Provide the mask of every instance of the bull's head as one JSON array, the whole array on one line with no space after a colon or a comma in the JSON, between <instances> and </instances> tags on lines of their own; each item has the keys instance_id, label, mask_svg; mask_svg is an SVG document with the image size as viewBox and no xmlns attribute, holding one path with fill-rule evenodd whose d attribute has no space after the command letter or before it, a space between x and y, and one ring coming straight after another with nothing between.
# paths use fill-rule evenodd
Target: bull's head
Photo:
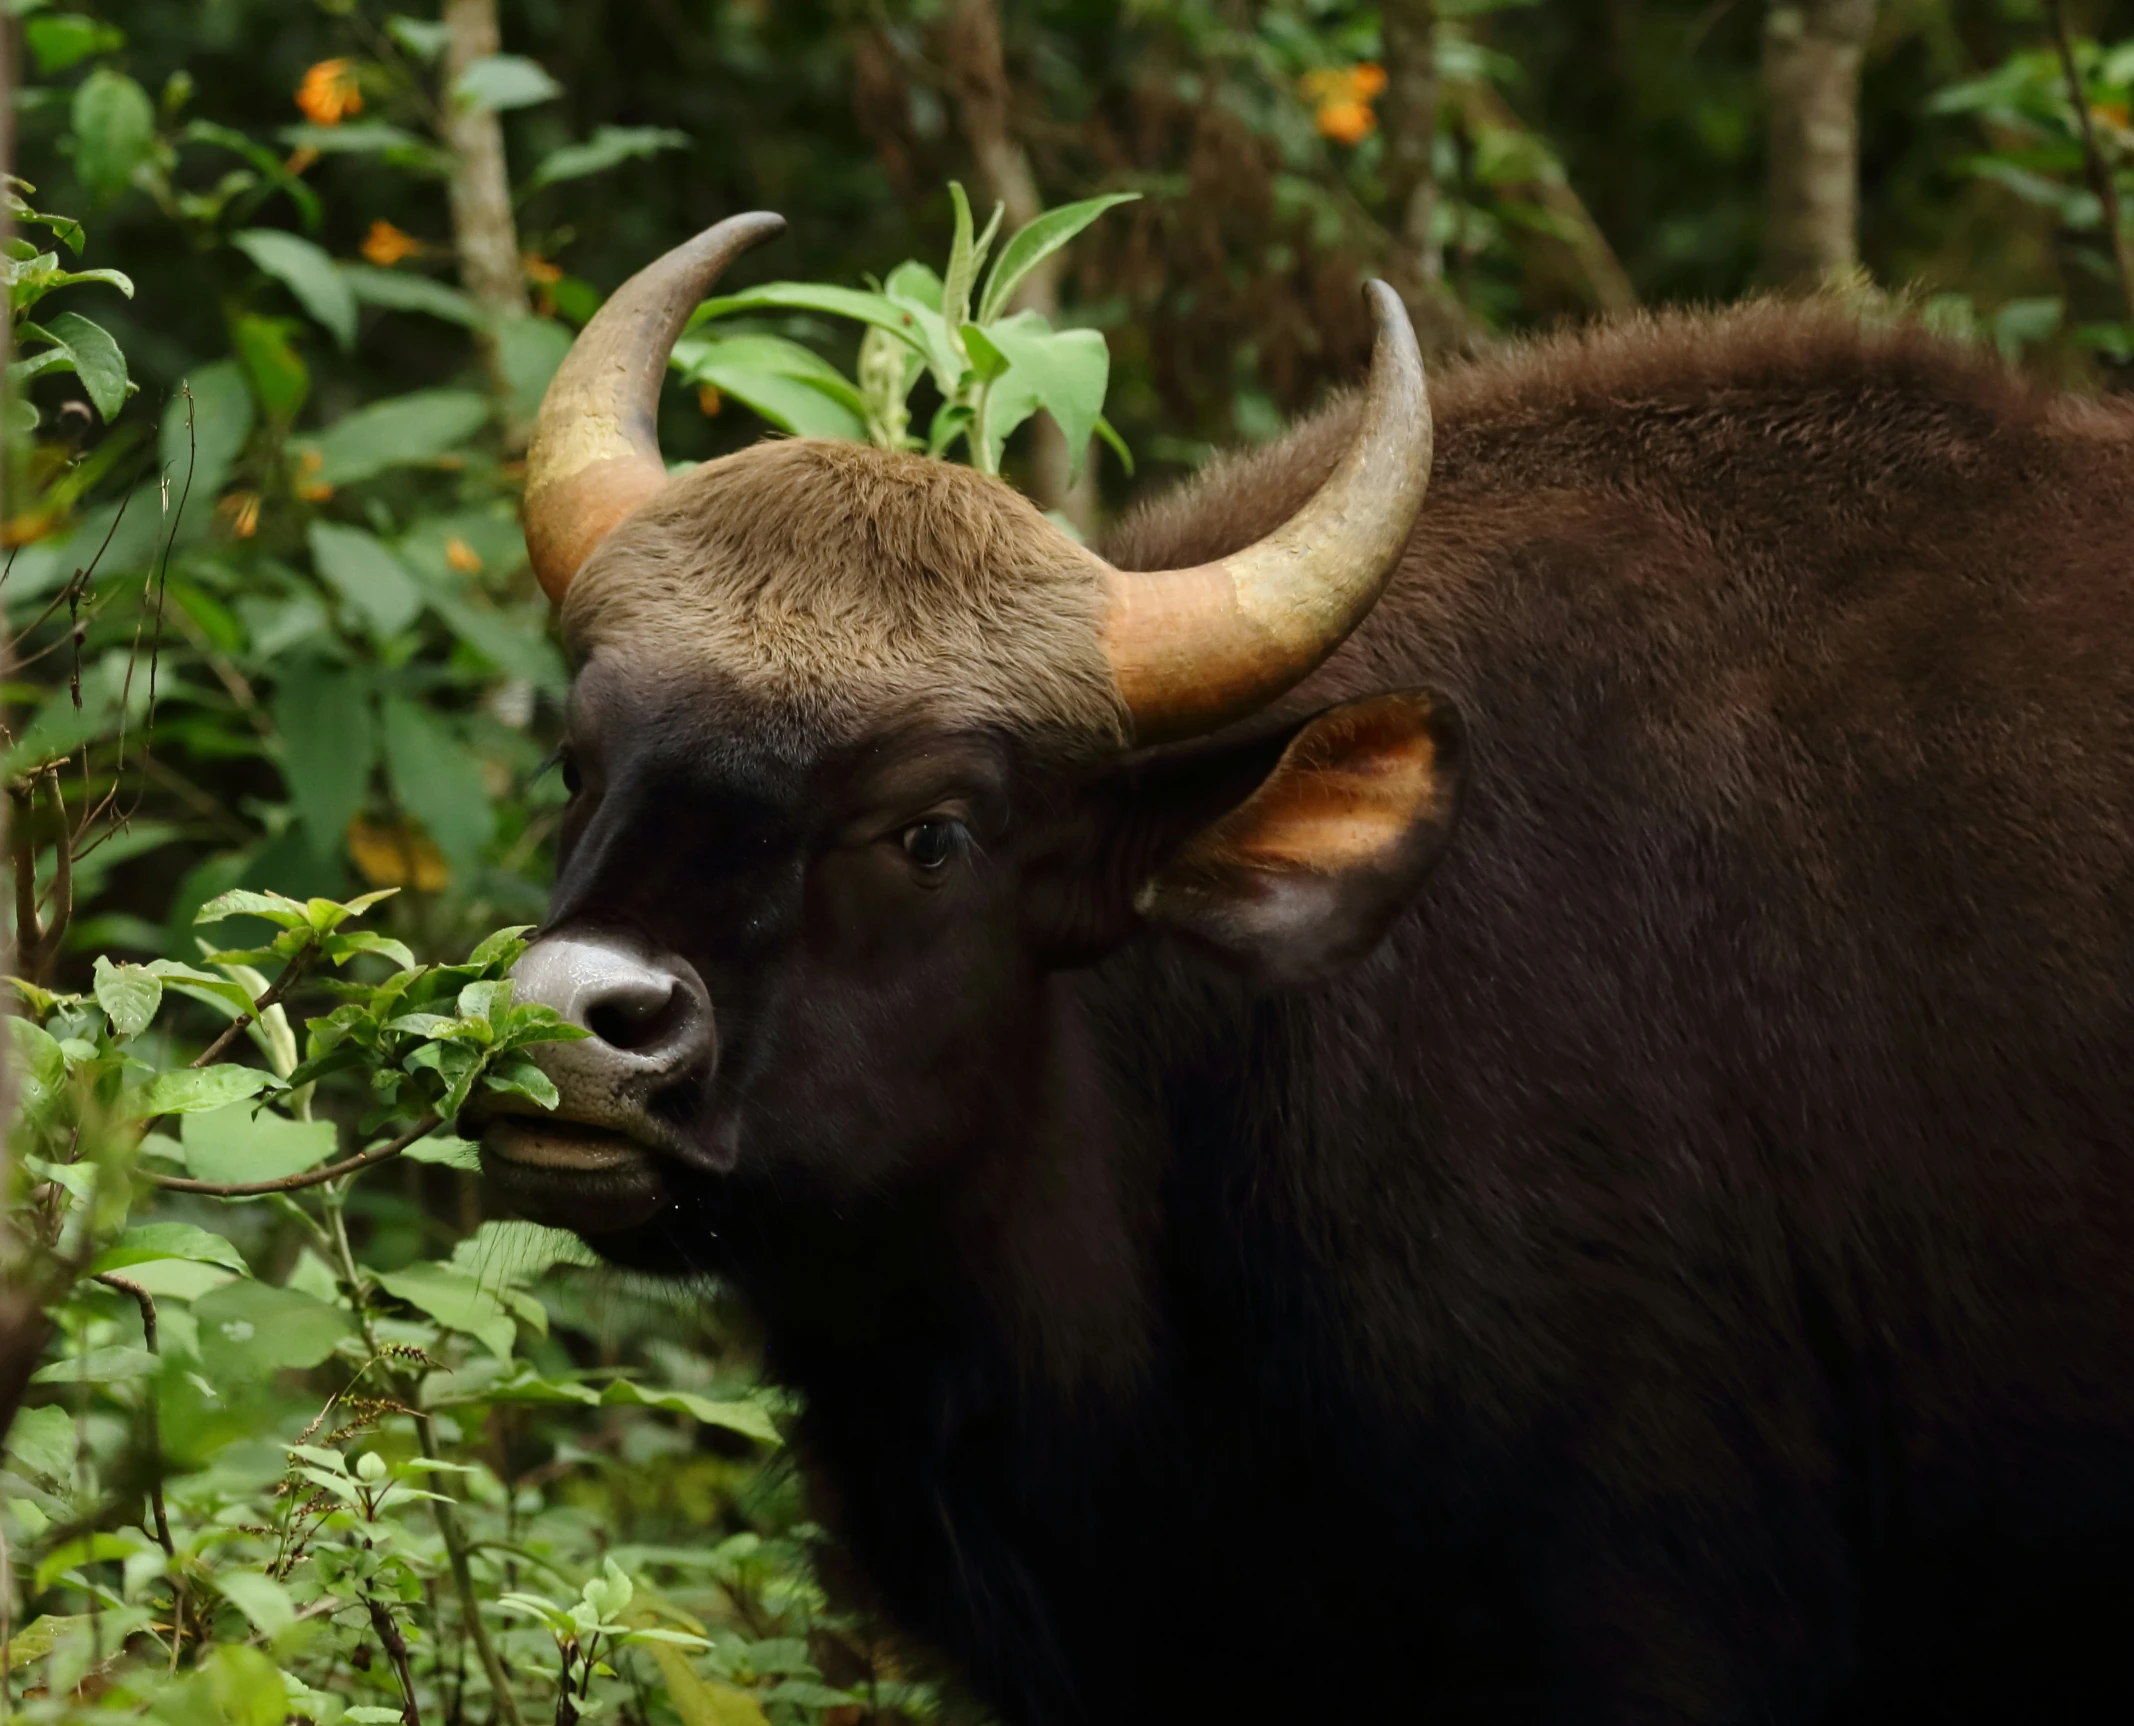
<instances>
[{"instance_id":1,"label":"bull's head","mask_svg":"<svg viewBox=\"0 0 2134 1726\"><path fill-rule=\"evenodd\" d=\"M1373 284L1377 340L1358 436L1315 496L1272 536L1200 567L1125 574L1073 541L1003 483L938 461L841 443L773 440L670 478L656 445L655 408L669 348L726 261L783 224L757 214L724 222L630 280L587 327L550 388L533 441L525 512L531 558L579 662L564 766L571 793L551 923L517 968L519 995L552 1005L592 1035L541 1052L563 1100L555 1116L501 1115L487 1125L486 1167L536 1213L600 1236L619 1257L680 1268L756 1205L852 1216L1026 1138L1034 1113L1088 1113L1088 1031L1075 1029L1069 974L1130 949L1184 943L1274 985L1308 981L1374 946L1435 856L1451 823L1459 753L1452 715L1418 691L1381 693L1220 741L1150 753L1255 716L1329 656L1379 598L1415 525L1430 471L1431 419L1417 347L1397 298Z\"/></svg>"}]
</instances>

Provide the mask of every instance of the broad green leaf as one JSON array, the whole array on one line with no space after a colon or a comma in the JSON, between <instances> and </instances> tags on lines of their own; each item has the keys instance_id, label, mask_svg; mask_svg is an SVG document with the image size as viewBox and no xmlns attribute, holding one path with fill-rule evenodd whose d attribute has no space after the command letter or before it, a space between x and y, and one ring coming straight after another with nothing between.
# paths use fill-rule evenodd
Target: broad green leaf
<instances>
[{"instance_id":1,"label":"broad green leaf","mask_svg":"<svg viewBox=\"0 0 2134 1726\"><path fill-rule=\"evenodd\" d=\"M75 143L74 168L85 189L96 203L113 199L126 189L136 168L147 160L154 146L156 119L153 101L136 81L106 66L93 70L75 92L70 113Z\"/></svg>"},{"instance_id":2,"label":"broad green leaf","mask_svg":"<svg viewBox=\"0 0 2134 1726\"><path fill-rule=\"evenodd\" d=\"M132 389L125 358L114 338L95 322L72 311L61 311L48 320L47 329L72 354L75 370L100 417L107 423L117 416Z\"/></svg>"},{"instance_id":3,"label":"broad green leaf","mask_svg":"<svg viewBox=\"0 0 2134 1726\"><path fill-rule=\"evenodd\" d=\"M972 325L963 332L966 349L974 373L982 384L994 381L1009 369L1009 361L980 328Z\"/></svg>"},{"instance_id":4,"label":"broad green leaf","mask_svg":"<svg viewBox=\"0 0 2134 1726\"><path fill-rule=\"evenodd\" d=\"M304 907L298 902L279 894L257 892L245 889L232 889L216 896L201 906L192 920L197 927L244 915L263 917L285 928L301 926L306 922Z\"/></svg>"},{"instance_id":5,"label":"broad green leaf","mask_svg":"<svg viewBox=\"0 0 2134 1726\"><path fill-rule=\"evenodd\" d=\"M273 1083L272 1075L261 1070L234 1064L222 1064L200 1069L179 1069L161 1073L127 1097L134 1112L143 1119L171 1113L188 1114L217 1109L250 1097Z\"/></svg>"},{"instance_id":6,"label":"broad green leaf","mask_svg":"<svg viewBox=\"0 0 2134 1726\"><path fill-rule=\"evenodd\" d=\"M395 15L388 19L387 28L395 40L412 55L424 61L435 61L449 44L451 33L450 27L438 21L418 19L404 15Z\"/></svg>"},{"instance_id":7,"label":"broad green leaf","mask_svg":"<svg viewBox=\"0 0 2134 1726\"><path fill-rule=\"evenodd\" d=\"M114 965L101 954L94 963L94 990L97 1001L109 1017L114 1033L125 1038L140 1034L153 1019L161 1003L164 988L160 979L141 965Z\"/></svg>"},{"instance_id":8,"label":"broad green leaf","mask_svg":"<svg viewBox=\"0 0 2134 1726\"><path fill-rule=\"evenodd\" d=\"M351 1323L341 1309L287 1288L241 1279L209 1292L194 1303L203 1363L210 1376L225 1372L247 1378L259 1378L278 1369L312 1367L327 1358L341 1339L353 1333Z\"/></svg>"},{"instance_id":9,"label":"broad green leaf","mask_svg":"<svg viewBox=\"0 0 2134 1726\"><path fill-rule=\"evenodd\" d=\"M464 107L493 110L505 110L544 103L562 94L562 87L539 63L520 55L492 54L470 63L453 82L451 94L455 102Z\"/></svg>"},{"instance_id":10,"label":"broad green leaf","mask_svg":"<svg viewBox=\"0 0 2134 1726\"><path fill-rule=\"evenodd\" d=\"M312 242L294 234L272 229L247 229L231 235L232 242L262 270L282 282L308 313L332 334L344 352L352 348L357 332L357 301L353 290L328 253Z\"/></svg>"},{"instance_id":11,"label":"broad green leaf","mask_svg":"<svg viewBox=\"0 0 2134 1726\"><path fill-rule=\"evenodd\" d=\"M185 1115L179 1130L187 1168L197 1178L223 1184L244 1184L279 1179L311 1169L331 1159L336 1149L336 1132L331 1121L299 1121L243 1104Z\"/></svg>"},{"instance_id":12,"label":"broad green leaf","mask_svg":"<svg viewBox=\"0 0 2134 1726\"><path fill-rule=\"evenodd\" d=\"M896 333L924 355L928 352L924 333L911 308L898 306L884 295L822 284L775 282L734 294L712 298L701 303L691 317L688 328L692 330L707 321L736 312L775 309L814 311L850 318Z\"/></svg>"},{"instance_id":13,"label":"broad green leaf","mask_svg":"<svg viewBox=\"0 0 2134 1726\"><path fill-rule=\"evenodd\" d=\"M306 532L314 566L327 585L365 622L374 636L387 640L411 624L422 608L422 595L394 552L369 532L332 522L314 519Z\"/></svg>"},{"instance_id":14,"label":"broad green leaf","mask_svg":"<svg viewBox=\"0 0 2134 1726\"><path fill-rule=\"evenodd\" d=\"M530 189L603 172L628 160L650 157L662 151L688 147L689 135L669 128L601 126L589 140L552 150L536 167L528 183Z\"/></svg>"},{"instance_id":15,"label":"broad green leaf","mask_svg":"<svg viewBox=\"0 0 2134 1726\"><path fill-rule=\"evenodd\" d=\"M271 1638L295 1621L296 1609L286 1589L277 1581L256 1571L224 1569L216 1572L213 1583L223 1597L239 1608L259 1632Z\"/></svg>"},{"instance_id":16,"label":"broad green leaf","mask_svg":"<svg viewBox=\"0 0 2134 1726\"><path fill-rule=\"evenodd\" d=\"M485 1286L496 1287L531 1284L558 1264L594 1268L603 1261L577 1236L569 1231L517 1220L492 1220L483 1223L476 1233L461 1240L455 1247L449 1263Z\"/></svg>"},{"instance_id":17,"label":"broad green leaf","mask_svg":"<svg viewBox=\"0 0 2134 1726\"><path fill-rule=\"evenodd\" d=\"M122 48L126 42L122 30L77 12L34 14L22 22L22 38L35 58L39 77L49 79L92 56Z\"/></svg>"},{"instance_id":18,"label":"broad green leaf","mask_svg":"<svg viewBox=\"0 0 2134 1726\"><path fill-rule=\"evenodd\" d=\"M387 399L344 416L309 445L320 458L309 477L317 483L337 487L365 479L395 466L429 462L450 452L473 435L490 418L489 400L476 392L440 389L415 392Z\"/></svg>"},{"instance_id":19,"label":"broad green leaf","mask_svg":"<svg viewBox=\"0 0 2134 1726\"><path fill-rule=\"evenodd\" d=\"M977 322L990 325L1006 312L1015 292L1035 269L1109 209L1139 199L1139 193L1119 193L1084 200L1044 212L1020 229L1003 247L980 300Z\"/></svg>"},{"instance_id":20,"label":"broad green leaf","mask_svg":"<svg viewBox=\"0 0 2134 1726\"><path fill-rule=\"evenodd\" d=\"M1040 316L1028 312L990 326L986 333L1009 363L1009 371L991 387L986 414L987 436L996 453L1009 434L1038 408L1046 409L1060 426L1077 472L1101 412L1109 375L1109 350L1101 334L1092 330L1052 331Z\"/></svg>"},{"instance_id":21,"label":"broad green leaf","mask_svg":"<svg viewBox=\"0 0 2134 1726\"><path fill-rule=\"evenodd\" d=\"M272 709L283 742L282 765L291 798L310 833L316 854L337 855L349 824L363 806L377 749L369 693L359 675L341 668L313 665L283 679ZM354 559L335 565L361 590L360 575Z\"/></svg>"},{"instance_id":22,"label":"broad green leaf","mask_svg":"<svg viewBox=\"0 0 2134 1726\"><path fill-rule=\"evenodd\" d=\"M477 327L482 321L481 312L469 295L445 283L406 271L345 263L337 266L358 302L384 309L422 313L469 328Z\"/></svg>"},{"instance_id":23,"label":"broad green leaf","mask_svg":"<svg viewBox=\"0 0 2134 1726\"><path fill-rule=\"evenodd\" d=\"M160 1260L174 1259L225 1266L247 1276L250 1270L241 1252L225 1238L190 1222L155 1222L130 1228L118 1241L97 1256L92 1268L99 1273L123 1270L127 1267ZM184 1125L188 1128L210 1116L188 1116Z\"/></svg>"},{"instance_id":24,"label":"broad green leaf","mask_svg":"<svg viewBox=\"0 0 2134 1726\"><path fill-rule=\"evenodd\" d=\"M403 810L419 821L456 869L472 868L492 833L494 814L479 764L458 737L435 713L403 697L391 696L383 704L383 737L387 775L395 798Z\"/></svg>"},{"instance_id":25,"label":"broad green leaf","mask_svg":"<svg viewBox=\"0 0 2134 1726\"><path fill-rule=\"evenodd\" d=\"M142 1537L128 1533L99 1532L69 1540L43 1556L37 1566L32 1594L41 1594L66 1572L83 1565L127 1559L141 1549Z\"/></svg>"},{"instance_id":26,"label":"broad green leaf","mask_svg":"<svg viewBox=\"0 0 2134 1726\"><path fill-rule=\"evenodd\" d=\"M395 1271L377 1273L376 1281L389 1292L426 1313L441 1326L479 1339L499 1360L510 1361L516 1337L516 1322L497 1294L472 1277L439 1262L419 1262Z\"/></svg>"},{"instance_id":27,"label":"broad green leaf","mask_svg":"<svg viewBox=\"0 0 2134 1726\"><path fill-rule=\"evenodd\" d=\"M6 1436L6 1450L9 1458L38 1477L63 1485L72 1481L75 1473L79 1437L74 1417L63 1407L49 1406L21 1410L12 1423Z\"/></svg>"},{"instance_id":28,"label":"broad green leaf","mask_svg":"<svg viewBox=\"0 0 2134 1726\"><path fill-rule=\"evenodd\" d=\"M94 1348L68 1356L40 1369L32 1377L32 1383L107 1383L154 1374L158 1369L158 1359L145 1349L115 1345Z\"/></svg>"},{"instance_id":29,"label":"broad green leaf","mask_svg":"<svg viewBox=\"0 0 2134 1726\"><path fill-rule=\"evenodd\" d=\"M781 1436L762 1405L749 1401L716 1401L683 1391L646 1388L622 1378L610 1382L599 1395L602 1406L645 1406L686 1414L700 1423L725 1429L774 1445L781 1443Z\"/></svg>"},{"instance_id":30,"label":"broad green leaf","mask_svg":"<svg viewBox=\"0 0 2134 1726\"><path fill-rule=\"evenodd\" d=\"M539 1067L527 1060L505 1060L490 1068L483 1076L483 1087L497 1092L522 1096L544 1109L552 1110L560 1106L560 1095L552 1079Z\"/></svg>"},{"instance_id":31,"label":"broad green leaf","mask_svg":"<svg viewBox=\"0 0 2134 1726\"><path fill-rule=\"evenodd\" d=\"M322 944L326 956L337 967L359 954L371 954L388 958L402 970L414 969L416 961L412 951L403 943L374 931L356 931L348 933L335 933Z\"/></svg>"},{"instance_id":32,"label":"broad green leaf","mask_svg":"<svg viewBox=\"0 0 2134 1726\"><path fill-rule=\"evenodd\" d=\"M857 390L833 366L796 342L777 336L749 333L688 337L678 344L673 360L689 382L712 385L793 435L857 440L865 434L865 405Z\"/></svg>"},{"instance_id":33,"label":"broad green leaf","mask_svg":"<svg viewBox=\"0 0 2134 1726\"><path fill-rule=\"evenodd\" d=\"M435 171L449 168L449 157L414 134L385 122L347 121L334 126L300 125L283 128L278 137L293 149L308 149L323 154L383 154L390 163Z\"/></svg>"},{"instance_id":34,"label":"broad green leaf","mask_svg":"<svg viewBox=\"0 0 2134 1726\"><path fill-rule=\"evenodd\" d=\"M309 372L291 345L283 321L244 314L232 320L232 341L260 403L278 422L294 419L309 391Z\"/></svg>"},{"instance_id":35,"label":"broad green leaf","mask_svg":"<svg viewBox=\"0 0 2134 1726\"><path fill-rule=\"evenodd\" d=\"M280 1726L289 1713L289 1689L280 1670L260 1650L235 1643L224 1643L207 1655L186 1682L190 1694L181 1696L172 1718L223 1726Z\"/></svg>"},{"instance_id":36,"label":"broad green leaf","mask_svg":"<svg viewBox=\"0 0 2134 1726\"><path fill-rule=\"evenodd\" d=\"M447 1134L437 1133L417 1141L403 1153L408 1160L474 1171L480 1168L479 1147L476 1143Z\"/></svg>"},{"instance_id":37,"label":"broad green leaf","mask_svg":"<svg viewBox=\"0 0 2134 1726\"><path fill-rule=\"evenodd\" d=\"M553 319L541 317L515 317L500 321L495 328L499 364L512 395L512 414L523 420L531 421L537 413L549 385L573 343L572 331Z\"/></svg>"},{"instance_id":38,"label":"broad green leaf","mask_svg":"<svg viewBox=\"0 0 2134 1726\"><path fill-rule=\"evenodd\" d=\"M65 1638L88 1632L93 1622L91 1614L61 1616L47 1615L37 1619L13 1635L8 1645L8 1670L13 1672L50 1656Z\"/></svg>"},{"instance_id":39,"label":"broad green leaf","mask_svg":"<svg viewBox=\"0 0 2134 1726\"><path fill-rule=\"evenodd\" d=\"M983 235L974 237L972 214L964 187L958 182L949 182L954 218L954 230L949 261L942 279L940 311L950 333L951 344L960 343L961 328L969 319L971 294L976 277L1001 220L1002 205L996 204Z\"/></svg>"}]
</instances>

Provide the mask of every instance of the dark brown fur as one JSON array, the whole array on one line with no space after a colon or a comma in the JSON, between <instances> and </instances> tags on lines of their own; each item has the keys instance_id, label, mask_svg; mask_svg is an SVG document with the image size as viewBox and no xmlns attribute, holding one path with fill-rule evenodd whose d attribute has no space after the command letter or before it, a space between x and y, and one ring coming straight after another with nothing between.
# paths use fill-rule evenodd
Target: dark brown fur
<instances>
[{"instance_id":1,"label":"dark brown fur","mask_svg":"<svg viewBox=\"0 0 2134 1726\"><path fill-rule=\"evenodd\" d=\"M595 653L578 728L607 777L573 818L557 920L631 924L702 971L721 1021L721 1069L702 1107L740 1150L617 1257L732 1274L763 1315L774 1368L807 1392L806 1445L836 1489L840 1529L890 1608L1019 1722L1362 1720L1803 1722L2116 1718L2134 1697L2134 449L2134 415L2046 393L1920 333L1777 305L1550 341L1438 380L1439 457L1423 524L1377 612L1310 683L1235 737L1098 775L1044 766L1007 734L944 746L888 696L852 743L773 722L747 668L705 655L686 691L638 692L632 660L668 658L650 621ZM1376 951L1314 987L1267 992L1129 909L1149 870L1253 789L1303 716L1342 698L1423 685L1465 718L1467 775L1450 846ZM1351 432L1341 407L1138 515L1111 549L1130 568L1188 565L1259 538L1304 500ZM1001 795L967 874L920 906L886 852L831 849L821 833L959 748Z\"/></svg>"}]
</instances>

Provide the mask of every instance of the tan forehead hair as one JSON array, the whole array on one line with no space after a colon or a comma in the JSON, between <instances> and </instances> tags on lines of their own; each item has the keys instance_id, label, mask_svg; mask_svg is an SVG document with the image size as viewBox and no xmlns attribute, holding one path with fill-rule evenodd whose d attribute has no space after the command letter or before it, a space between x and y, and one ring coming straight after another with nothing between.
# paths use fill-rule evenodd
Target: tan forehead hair
<instances>
[{"instance_id":1,"label":"tan forehead hair","mask_svg":"<svg viewBox=\"0 0 2134 1726\"><path fill-rule=\"evenodd\" d=\"M1102 566L1003 482L945 462L842 442L789 440L764 443L681 475L616 528L571 583L562 611L566 638L579 653L612 652L667 677L705 666L842 734L894 714L922 712L952 724L1002 725L1079 750L1110 751L1126 738L1125 715L1101 647Z\"/></svg>"}]
</instances>

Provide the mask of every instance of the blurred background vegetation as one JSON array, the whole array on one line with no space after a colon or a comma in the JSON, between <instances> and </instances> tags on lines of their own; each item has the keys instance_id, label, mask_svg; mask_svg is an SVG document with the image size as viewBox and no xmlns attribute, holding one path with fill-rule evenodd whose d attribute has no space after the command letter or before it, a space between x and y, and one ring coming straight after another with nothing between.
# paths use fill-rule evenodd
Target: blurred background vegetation
<instances>
[{"instance_id":1,"label":"blurred background vegetation","mask_svg":"<svg viewBox=\"0 0 2134 1726\"><path fill-rule=\"evenodd\" d=\"M1440 365L1558 325L1764 291L1844 295L1864 317L1914 316L2075 389L2124 388L2134 356L2122 190L2134 192L2134 49L2091 0L1322 0L403 0L6 0L12 316L1 604L12 663L0 719L22 1010L0 1313L0 1420L20 1406L0 1491L5 1706L42 1718L406 1720L854 1721L967 1713L824 1597L774 1394L755 1384L745 1327L712 1290L666 1291L614 1280L562 1239L488 1216L465 1146L431 1129L466 1085L514 1080L495 983L509 940L453 971L422 970L541 915L561 786L545 771L566 681L515 521L527 421L573 331L628 272L723 215L770 207L792 223L725 285L797 280L857 287L950 249L953 180L1014 229L1068 201L1137 193L1024 280L1012 303L1109 349L1108 419L1133 457L1076 451L1042 414L1009 441L1005 472L1084 533L1225 445L1269 438L1363 363L1362 277L1395 283ZM670 459L701 460L822 412L824 359L853 376L861 332L772 298L719 325L744 344L686 354L662 414ZM296 1064L418 996L439 1010L315 1083ZM210 961L194 917L233 889L238 916ZM347 924L332 902L394 888Z\"/></svg>"}]
</instances>

